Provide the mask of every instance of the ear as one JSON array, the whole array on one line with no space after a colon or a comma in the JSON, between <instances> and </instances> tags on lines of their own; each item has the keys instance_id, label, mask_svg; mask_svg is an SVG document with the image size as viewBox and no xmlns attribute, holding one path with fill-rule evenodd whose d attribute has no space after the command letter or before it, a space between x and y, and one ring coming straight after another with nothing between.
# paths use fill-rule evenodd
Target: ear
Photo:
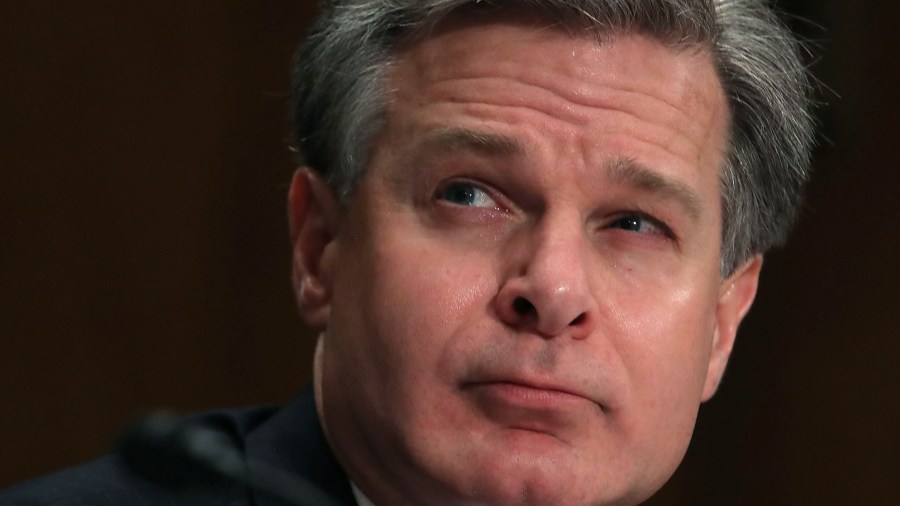
<instances>
[{"instance_id":1,"label":"ear","mask_svg":"<svg viewBox=\"0 0 900 506\"><path fill-rule=\"evenodd\" d=\"M716 326L714 332L710 358L701 400L704 402L710 399L716 391L721 381L730 355L733 348L738 327L744 317L748 313L757 292L760 271L763 263L761 255L756 255L741 266L728 278L720 284L716 314Z\"/></svg>"},{"instance_id":2,"label":"ear","mask_svg":"<svg viewBox=\"0 0 900 506\"><path fill-rule=\"evenodd\" d=\"M340 208L332 190L320 176L308 168L297 169L292 180L288 200L289 223L293 257L292 266L292 281L300 313L308 325L318 330L324 329L329 319L332 285L334 246L340 215Z\"/></svg>"}]
</instances>

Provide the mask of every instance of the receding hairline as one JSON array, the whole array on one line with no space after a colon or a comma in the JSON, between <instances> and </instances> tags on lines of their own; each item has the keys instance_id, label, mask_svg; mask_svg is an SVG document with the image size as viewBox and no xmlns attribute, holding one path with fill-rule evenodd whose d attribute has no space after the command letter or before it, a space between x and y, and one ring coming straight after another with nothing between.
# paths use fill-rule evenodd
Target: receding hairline
<instances>
[{"instance_id":1,"label":"receding hairline","mask_svg":"<svg viewBox=\"0 0 900 506\"><path fill-rule=\"evenodd\" d=\"M569 9L552 9L547 4L502 0L478 0L461 3L432 17L428 21L408 30L404 30L395 40L395 44L400 45L414 44L418 40L457 28L459 24L471 22L525 24L544 29L556 29L573 36L586 36L594 38L599 42L607 41L613 37L624 34L643 35L673 49L686 49L693 48L712 52L716 37L715 33L697 29L693 30L679 29L668 26L654 28L640 25L607 24L596 18L588 12L577 7Z\"/></svg>"}]
</instances>

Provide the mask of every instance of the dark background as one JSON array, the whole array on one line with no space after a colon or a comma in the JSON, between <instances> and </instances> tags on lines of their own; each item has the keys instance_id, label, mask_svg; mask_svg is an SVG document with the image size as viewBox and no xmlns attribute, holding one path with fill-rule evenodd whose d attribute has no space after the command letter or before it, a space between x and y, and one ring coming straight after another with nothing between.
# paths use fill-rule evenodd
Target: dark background
<instances>
[{"instance_id":1,"label":"dark background","mask_svg":"<svg viewBox=\"0 0 900 506\"><path fill-rule=\"evenodd\" d=\"M313 11L312 1L134 3L98 1L0 2L0 386L0 486L98 456L127 420L160 406L182 411L288 401L308 380L313 337L296 316L288 277L290 260L284 201L292 166L285 104L290 57ZM900 505L900 303L900 189L898 106L898 1L797 0L780 2L795 28L814 43L818 58L809 61L819 80L823 137L815 159L817 174L791 246L768 256L757 303L742 328L726 379L716 398L702 408L695 439L681 468L652 505Z\"/></svg>"}]
</instances>

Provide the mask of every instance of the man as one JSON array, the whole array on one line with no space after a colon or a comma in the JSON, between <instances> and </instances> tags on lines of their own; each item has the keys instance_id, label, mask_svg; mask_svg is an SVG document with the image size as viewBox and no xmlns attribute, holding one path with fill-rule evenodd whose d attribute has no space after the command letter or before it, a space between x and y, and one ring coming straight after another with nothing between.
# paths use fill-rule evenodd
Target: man
<instances>
[{"instance_id":1,"label":"man","mask_svg":"<svg viewBox=\"0 0 900 506\"><path fill-rule=\"evenodd\" d=\"M260 410L205 417L244 446L248 463L265 462L306 477L341 502L380 505L519 504L604 505L637 504L652 495L674 472L688 445L700 403L712 397L721 379L741 320L753 302L764 251L783 240L794 217L806 177L812 134L805 77L794 40L760 1L644 0L380 0L346 0L327 3L297 61L293 99L297 146L303 165L294 176L289 198L294 283L301 314L320 334L314 360L314 392L278 414ZM132 500L275 505L263 494L228 488L181 497L144 484L122 472L115 455L91 467L22 487L3 500L116 503ZM104 477L90 489L72 483Z\"/></svg>"}]
</instances>

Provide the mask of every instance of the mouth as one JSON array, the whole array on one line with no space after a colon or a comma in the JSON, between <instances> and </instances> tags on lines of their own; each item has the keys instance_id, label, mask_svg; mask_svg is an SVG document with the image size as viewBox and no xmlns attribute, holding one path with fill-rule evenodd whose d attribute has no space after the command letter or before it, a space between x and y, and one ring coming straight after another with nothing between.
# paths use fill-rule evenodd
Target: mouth
<instances>
[{"instance_id":1,"label":"mouth","mask_svg":"<svg viewBox=\"0 0 900 506\"><path fill-rule=\"evenodd\" d=\"M499 380L495 381L474 382L466 385L468 389L483 389L488 390L495 394L527 404L534 404L538 405L545 404L549 405L572 402L582 402L588 399L584 396L569 389L560 386L540 384L516 380Z\"/></svg>"},{"instance_id":2,"label":"mouth","mask_svg":"<svg viewBox=\"0 0 900 506\"><path fill-rule=\"evenodd\" d=\"M466 383L462 390L469 395L475 407L489 419L503 426L539 432L556 432L570 425L581 423L585 420L585 414L594 413L599 405L584 395L569 388L554 384L540 383L515 379L499 379Z\"/></svg>"}]
</instances>

